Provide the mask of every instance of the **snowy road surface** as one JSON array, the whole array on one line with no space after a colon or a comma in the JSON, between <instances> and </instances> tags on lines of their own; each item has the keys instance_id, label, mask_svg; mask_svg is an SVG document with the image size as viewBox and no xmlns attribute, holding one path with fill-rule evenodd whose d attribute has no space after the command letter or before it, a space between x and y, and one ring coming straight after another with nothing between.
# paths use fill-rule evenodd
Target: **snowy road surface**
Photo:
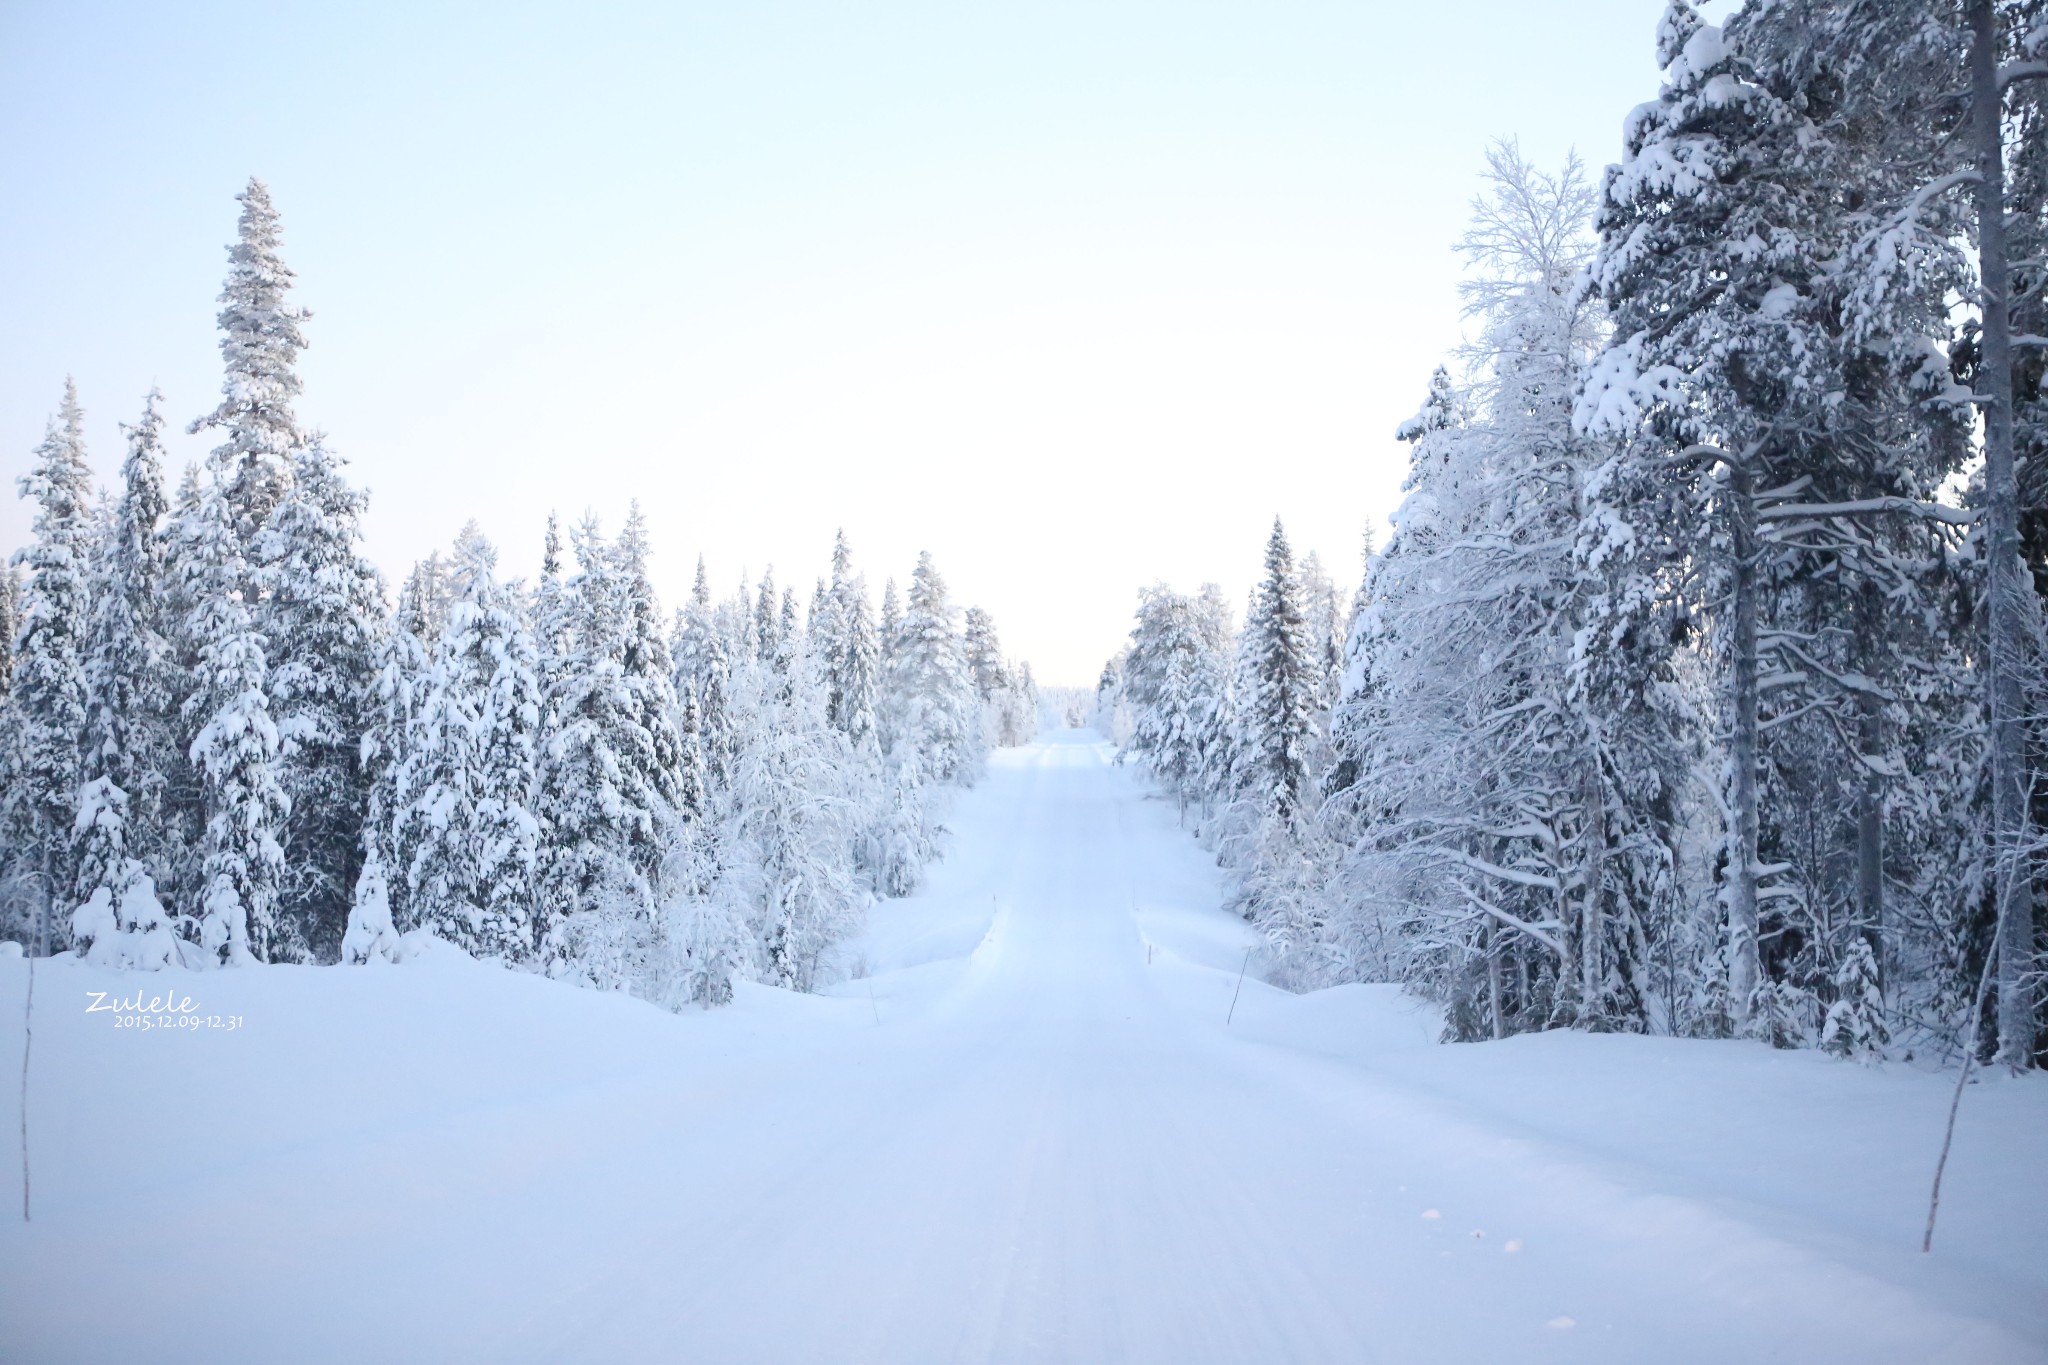
<instances>
[{"instance_id":1,"label":"snowy road surface","mask_svg":"<svg viewBox=\"0 0 2048 1365\"><path fill-rule=\"evenodd\" d=\"M0 1230L0 1359L23 1362L544 1361L780 1362L1799 1361L1991 1362L2048 1359L2048 1090L2030 1080L1974 1088L1959 1139L1940 1256L1912 1251L1945 1080L1732 1044L1558 1036L1463 1048L1432 1047L1434 1024L1384 987L1290 997L1252 981L1225 1028L1244 929L1221 911L1209 860L1092 738L1074 732L997 756L988 781L961 801L952 849L925 894L883 907L849 954L866 973L819 999L750 988L731 1009L680 1016L462 962L171 975L209 1011L243 1017L239 1031L156 1035L117 1031L82 1007L86 992L135 983L62 961L39 968L30 1118L36 1219ZM10 1164L25 968L12 960L0 976Z\"/></svg>"}]
</instances>

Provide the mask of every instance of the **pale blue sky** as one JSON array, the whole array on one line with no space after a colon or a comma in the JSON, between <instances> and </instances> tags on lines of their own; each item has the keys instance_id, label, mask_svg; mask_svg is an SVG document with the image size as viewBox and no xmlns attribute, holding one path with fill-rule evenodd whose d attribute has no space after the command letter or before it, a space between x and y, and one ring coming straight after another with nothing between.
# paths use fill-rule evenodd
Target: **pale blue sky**
<instances>
[{"instance_id":1,"label":"pale blue sky","mask_svg":"<svg viewBox=\"0 0 2048 1365\"><path fill-rule=\"evenodd\" d=\"M1241 595L1275 512L1349 584L1362 534L1393 506L1405 452L1392 436L1457 331L1455 239L1490 137L1514 134L1544 164L1576 146L1595 168L1618 155L1622 116L1656 91L1651 39L1661 0L1494 3L719 4L527 6L3 3L0 20L0 475L19 475L69 372L80 382L97 467L110 479L120 456L118 429L156 382L178 424L212 407L219 379L212 320L240 183L253 172L271 182L310 322L301 417L327 430L373 495L368 546L392 576L476 516L516 573L530 570L548 509L617 521L637 493L652 520L661 588L675 601L702 550L721 585L767 564L807 587L843 523L875 588L930 547L961 599L990 607L1009 645L1052 681L1089 681L1119 641L1141 582L1216 579ZM0 547L27 536L27 508L0 498Z\"/></svg>"}]
</instances>

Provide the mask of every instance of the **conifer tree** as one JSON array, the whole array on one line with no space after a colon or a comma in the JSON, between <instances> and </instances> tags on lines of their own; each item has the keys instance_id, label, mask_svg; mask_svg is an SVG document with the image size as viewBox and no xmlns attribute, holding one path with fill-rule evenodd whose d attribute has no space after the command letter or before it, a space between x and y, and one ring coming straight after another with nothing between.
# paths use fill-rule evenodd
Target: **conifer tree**
<instances>
[{"instance_id":1,"label":"conifer tree","mask_svg":"<svg viewBox=\"0 0 2048 1365\"><path fill-rule=\"evenodd\" d=\"M406 873L413 914L436 933L477 956L520 962L533 951L535 887L541 829L532 811L541 710L536 649L515 596L495 581L495 552L472 523L457 542L454 581L457 592L413 729L408 825L418 832Z\"/></svg>"},{"instance_id":2,"label":"conifer tree","mask_svg":"<svg viewBox=\"0 0 2048 1365\"><path fill-rule=\"evenodd\" d=\"M1143 591L1123 670L1124 698L1133 715L1132 730L1123 752L1139 758L1172 794L1182 811L1199 794L1203 767L1203 723L1210 699L1203 694L1207 675L1193 602L1161 585Z\"/></svg>"},{"instance_id":3,"label":"conifer tree","mask_svg":"<svg viewBox=\"0 0 2048 1365\"><path fill-rule=\"evenodd\" d=\"M832 561L832 574L817 644L825 668L827 717L857 749L878 744L876 697L880 663L877 630L863 578L854 570L847 538L842 529L835 542Z\"/></svg>"},{"instance_id":4,"label":"conifer tree","mask_svg":"<svg viewBox=\"0 0 2048 1365\"><path fill-rule=\"evenodd\" d=\"M780 667L783 662L779 602L771 566L763 575L754 600L752 636L752 656L770 667Z\"/></svg>"},{"instance_id":5,"label":"conifer tree","mask_svg":"<svg viewBox=\"0 0 2048 1365\"><path fill-rule=\"evenodd\" d=\"M697 706L697 741L703 757L707 782L711 786L722 785L728 778L734 751L734 724L728 707L734 654L720 620L720 612L711 595L705 563L700 556L689 602L681 611L681 621L672 649L676 693L692 695Z\"/></svg>"},{"instance_id":6,"label":"conifer tree","mask_svg":"<svg viewBox=\"0 0 2048 1365\"><path fill-rule=\"evenodd\" d=\"M80 743L87 719L85 657L91 624L91 568L96 530L76 386L67 378L62 406L35 452L33 470L19 481L21 495L35 501L34 539L13 561L26 568L15 645L11 705L15 731L6 812L10 863L33 882L38 903L33 928L33 951L42 955L59 949L77 879L73 837L80 778Z\"/></svg>"},{"instance_id":7,"label":"conifer tree","mask_svg":"<svg viewBox=\"0 0 2048 1365\"><path fill-rule=\"evenodd\" d=\"M15 646L19 620L20 579L15 565L10 561L0 565L0 705L4 705L10 696L13 682Z\"/></svg>"},{"instance_id":8,"label":"conifer tree","mask_svg":"<svg viewBox=\"0 0 2048 1365\"><path fill-rule=\"evenodd\" d=\"M1322 683L1318 710L1326 713L1336 701L1343 654L1342 611L1337 590L1318 554L1312 551L1302 561L1301 578L1310 644Z\"/></svg>"},{"instance_id":9,"label":"conifer tree","mask_svg":"<svg viewBox=\"0 0 2048 1365\"><path fill-rule=\"evenodd\" d=\"M775 660L777 668L786 673L804 646L799 624L798 602L794 588L786 586L782 592L777 627L777 640L778 650Z\"/></svg>"},{"instance_id":10,"label":"conifer tree","mask_svg":"<svg viewBox=\"0 0 2048 1365\"><path fill-rule=\"evenodd\" d=\"M79 870L75 899L84 904L103 888L110 915L128 904L128 890L140 875L163 881L163 788L172 764L172 700L166 688L167 647L159 614L164 597L163 523L167 510L162 470L160 394L152 389L137 425L127 428L128 451L122 470L122 491L106 525L97 559L95 604L84 666L86 715L77 819Z\"/></svg>"},{"instance_id":11,"label":"conifer tree","mask_svg":"<svg viewBox=\"0 0 2048 1365\"><path fill-rule=\"evenodd\" d=\"M978 700L985 704L991 703L1009 684L1000 645L993 620L987 611L979 607L969 607L965 614L963 649L966 663Z\"/></svg>"},{"instance_id":12,"label":"conifer tree","mask_svg":"<svg viewBox=\"0 0 2048 1365\"><path fill-rule=\"evenodd\" d=\"M944 584L928 552L921 555L912 579L909 599L895 630L896 643L889 666L887 704L894 717L897 750L915 752L922 772L935 782L971 781L980 766L981 739L972 680L968 672L960 630Z\"/></svg>"},{"instance_id":13,"label":"conifer tree","mask_svg":"<svg viewBox=\"0 0 2048 1365\"><path fill-rule=\"evenodd\" d=\"M167 904L179 913L180 926L189 928L183 913L203 898L204 831L206 823L206 777L191 748L199 723L185 709L195 691L200 643L190 632L200 618L196 594L209 579L197 556L204 486L198 464L188 463L183 470L159 539L162 566L157 616L164 643L160 685L168 701L169 753L160 800L158 840L162 848L160 888Z\"/></svg>"},{"instance_id":14,"label":"conifer tree","mask_svg":"<svg viewBox=\"0 0 2048 1365\"><path fill-rule=\"evenodd\" d=\"M192 432L218 428L226 437L216 454L245 558L254 563L253 541L291 483L291 452L302 441L292 406L301 389L295 363L306 342L300 326L311 314L285 301L294 276L279 256L280 222L265 182L254 177L237 197L242 206L235 243L228 248L230 267L219 301L220 348L224 365L223 399L213 412L191 424Z\"/></svg>"},{"instance_id":15,"label":"conifer tree","mask_svg":"<svg viewBox=\"0 0 2048 1365\"><path fill-rule=\"evenodd\" d=\"M664 838L676 816L675 795L681 744L671 722L653 724L654 710L673 707L671 666L644 571L644 540L636 517L621 548L607 545L593 519L571 532L580 572L569 586L578 607L577 630L548 709L552 726L543 743L540 810L549 852L543 875L544 925L554 970L572 970L607 988L623 989L640 975L652 930L653 879L665 851Z\"/></svg>"},{"instance_id":16,"label":"conifer tree","mask_svg":"<svg viewBox=\"0 0 2048 1365\"><path fill-rule=\"evenodd\" d=\"M288 452L289 480L256 542L271 710L281 739L281 780L293 812L284 837L286 873L280 888L280 907L319 961L336 961L360 867L367 787L360 759L377 662L378 634L387 612L377 571L361 558L359 520L368 498L343 480L339 461L316 436Z\"/></svg>"},{"instance_id":17,"label":"conifer tree","mask_svg":"<svg viewBox=\"0 0 2048 1365\"><path fill-rule=\"evenodd\" d=\"M1658 29L1665 90L1630 120L1627 159L1607 176L1593 281L1615 320L1615 336L1593 365L1579 411L1582 430L1627 442L1590 487L1585 555L1609 583L1590 598L1591 624L1638 656L1587 693L1596 712L1627 717L1658 670L1655 640L1676 660L1703 624L1726 738L1728 1015L1744 1031L1765 978L1792 992L1825 990L1825 963L1793 946L1819 943L1814 926L1786 919L1829 906L1875 918L1882 887L1882 773L1894 682L1921 672L1942 645L1918 629L1946 524L1957 517L1934 496L1965 454L1960 407L1928 388L1928 359L1947 341L1946 298L1964 279L1954 243L1924 229L1918 174L1957 69L1912 6L1787 5L1740 11L1722 28L1675 0ZM1860 877L1840 880L1809 854L1841 827L1854 833ZM1903 608L1896 623L1855 620L1887 600ZM1846 733L1859 736L1850 767L1832 753ZM1622 614L1661 613L1669 624L1628 624Z\"/></svg>"},{"instance_id":18,"label":"conifer tree","mask_svg":"<svg viewBox=\"0 0 2048 1365\"><path fill-rule=\"evenodd\" d=\"M181 567L185 599L193 604L183 632L194 646L192 691L183 704L183 718L194 733L189 756L203 779L204 829L196 911L200 944L210 960L235 965L251 961L304 961L309 953L294 924L277 915L277 892L285 868L280 839L290 809L279 775L281 742L269 709L265 652L246 597L252 579L243 556L237 514L228 497L237 468L232 450L224 447L210 462L211 477L203 487Z\"/></svg>"},{"instance_id":19,"label":"conifer tree","mask_svg":"<svg viewBox=\"0 0 2048 1365\"><path fill-rule=\"evenodd\" d=\"M1311 745L1315 734L1321 666L1310 639L1301 586L1283 528L1277 517L1265 554L1264 575L1249 611L1242 649L1244 683L1239 719L1245 747L1237 780L1256 820L1293 824L1312 800Z\"/></svg>"},{"instance_id":20,"label":"conifer tree","mask_svg":"<svg viewBox=\"0 0 2048 1365\"><path fill-rule=\"evenodd\" d=\"M901 746L900 717L891 687L900 646L902 608L894 577L885 579L877 628L878 662L877 687L877 720L878 734L884 753L894 757Z\"/></svg>"},{"instance_id":21,"label":"conifer tree","mask_svg":"<svg viewBox=\"0 0 2048 1365\"><path fill-rule=\"evenodd\" d=\"M893 575L885 580L878 625L878 636L885 675L896 651L900 635L902 612L901 602Z\"/></svg>"},{"instance_id":22,"label":"conifer tree","mask_svg":"<svg viewBox=\"0 0 2048 1365\"><path fill-rule=\"evenodd\" d=\"M418 729L430 682L425 616L419 605L420 578L416 572L404 580L392 623L378 646L359 759L365 785L362 859L351 904L351 928L356 934L357 958L345 946L343 959L355 961L383 940L383 927L387 921L396 935L419 927L411 905L409 882L422 832L413 817L415 788L423 773L417 757Z\"/></svg>"},{"instance_id":23,"label":"conifer tree","mask_svg":"<svg viewBox=\"0 0 2048 1365\"><path fill-rule=\"evenodd\" d=\"M673 660L660 626L660 608L648 571L650 547L644 518L636 501L614 549L618 582L626 603L621 663L623 683L631 700L631 724L628 756L637 803L653 814L651 830L635 853L636 864L649 876L660 861L664 822L684 810L679 787L683 745L679 727ZM785 598L785 641L794 637L794 595Z\"/></svg>"}]
</instances>

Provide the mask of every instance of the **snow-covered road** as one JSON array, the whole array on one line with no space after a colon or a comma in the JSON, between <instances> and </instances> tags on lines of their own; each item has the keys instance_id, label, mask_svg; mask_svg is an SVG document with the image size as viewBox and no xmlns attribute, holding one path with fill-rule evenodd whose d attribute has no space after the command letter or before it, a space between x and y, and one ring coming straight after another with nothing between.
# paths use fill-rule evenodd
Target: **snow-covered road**
<instances>
[{"instance_id":1,"label":"snow-covered road","mask_svg":"<svg viewBox=\"0 0 2048 1365\"><path fill-rule=\"evenodd\" d=\"M37 1221L0 1231L0 1359L12 1361L878 1361L1220 1362L1485 1360L1983 1362L2046 1359L2043 1087L1990 1086L1962 1134L1944 1255L1911 1252L1913 1210L1943 1083L1737 1045L1578 1038L1438 1049L1431 1021L1382 987L1289 997L1251 981L1226 1028L1244 929L1220 910L1209 860L1093 738L1070 732L1003 755L958 812L954 846L923 895L883 907L850 952L865 972L821 999L750 989L732 1009L680 1017L465 963L181 975L182 985L248 1022L223 1036L121 1036L79 1009L77 995L110 975L61 964L41 968L32 1102ZM19 1057L22 962L0 963L1 1044Z\"/></svg>"}]
</instances>

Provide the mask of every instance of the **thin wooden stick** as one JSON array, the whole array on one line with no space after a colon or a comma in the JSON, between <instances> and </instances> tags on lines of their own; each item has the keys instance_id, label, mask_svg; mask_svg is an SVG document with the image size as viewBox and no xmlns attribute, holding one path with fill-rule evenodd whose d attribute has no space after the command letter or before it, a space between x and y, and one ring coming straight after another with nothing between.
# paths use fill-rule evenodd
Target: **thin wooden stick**
<instances>
[{"instance_id":1,"label":"thin wooden stick","mask_svg":"<svg viewBox=\"0 0 2048 1365\"><path fill-rule=\"evenodd\" d=\"M25 1223L30 1221L30 1179L28 1113L28 1089L32 1034L32 1013L35 958L31 955L28 960L28 981L24 1019L24 1047L21 1082L20 1130L23 1194L22 1212Z\"/></svg>"},{"instance_id":2,"label":"thin wooden stick","mask_svg":"<svg viewBox=\"0 0 2048 1365\"><path fill-rule=\"evenodd\" d=\"M1928 1216L1923 1237L1922 1253L1930 1253L1938 1210L1942 1181L1953 1138L1960 1102L1980 1045L1981 1023L1994 961L1998 954L1998 936L1995 931L1973 1002L1970 1034L1948 1116L1944 1139L1933 1178Z\"/></svg>"},{"instance_id":3,"label":"thin wooden stick","mask_svg":"<svg viewBox=\"0 0 2048 1365\"><path fill-rule=\"evenodd\" d=\"M1234 1017L1234 1010L1241 992L1242 984L1248 964L1254 948L1248 948L1240 973L1230 1009L1226 1019L1227 1028Z\"/></svg>"}]
</instances>

